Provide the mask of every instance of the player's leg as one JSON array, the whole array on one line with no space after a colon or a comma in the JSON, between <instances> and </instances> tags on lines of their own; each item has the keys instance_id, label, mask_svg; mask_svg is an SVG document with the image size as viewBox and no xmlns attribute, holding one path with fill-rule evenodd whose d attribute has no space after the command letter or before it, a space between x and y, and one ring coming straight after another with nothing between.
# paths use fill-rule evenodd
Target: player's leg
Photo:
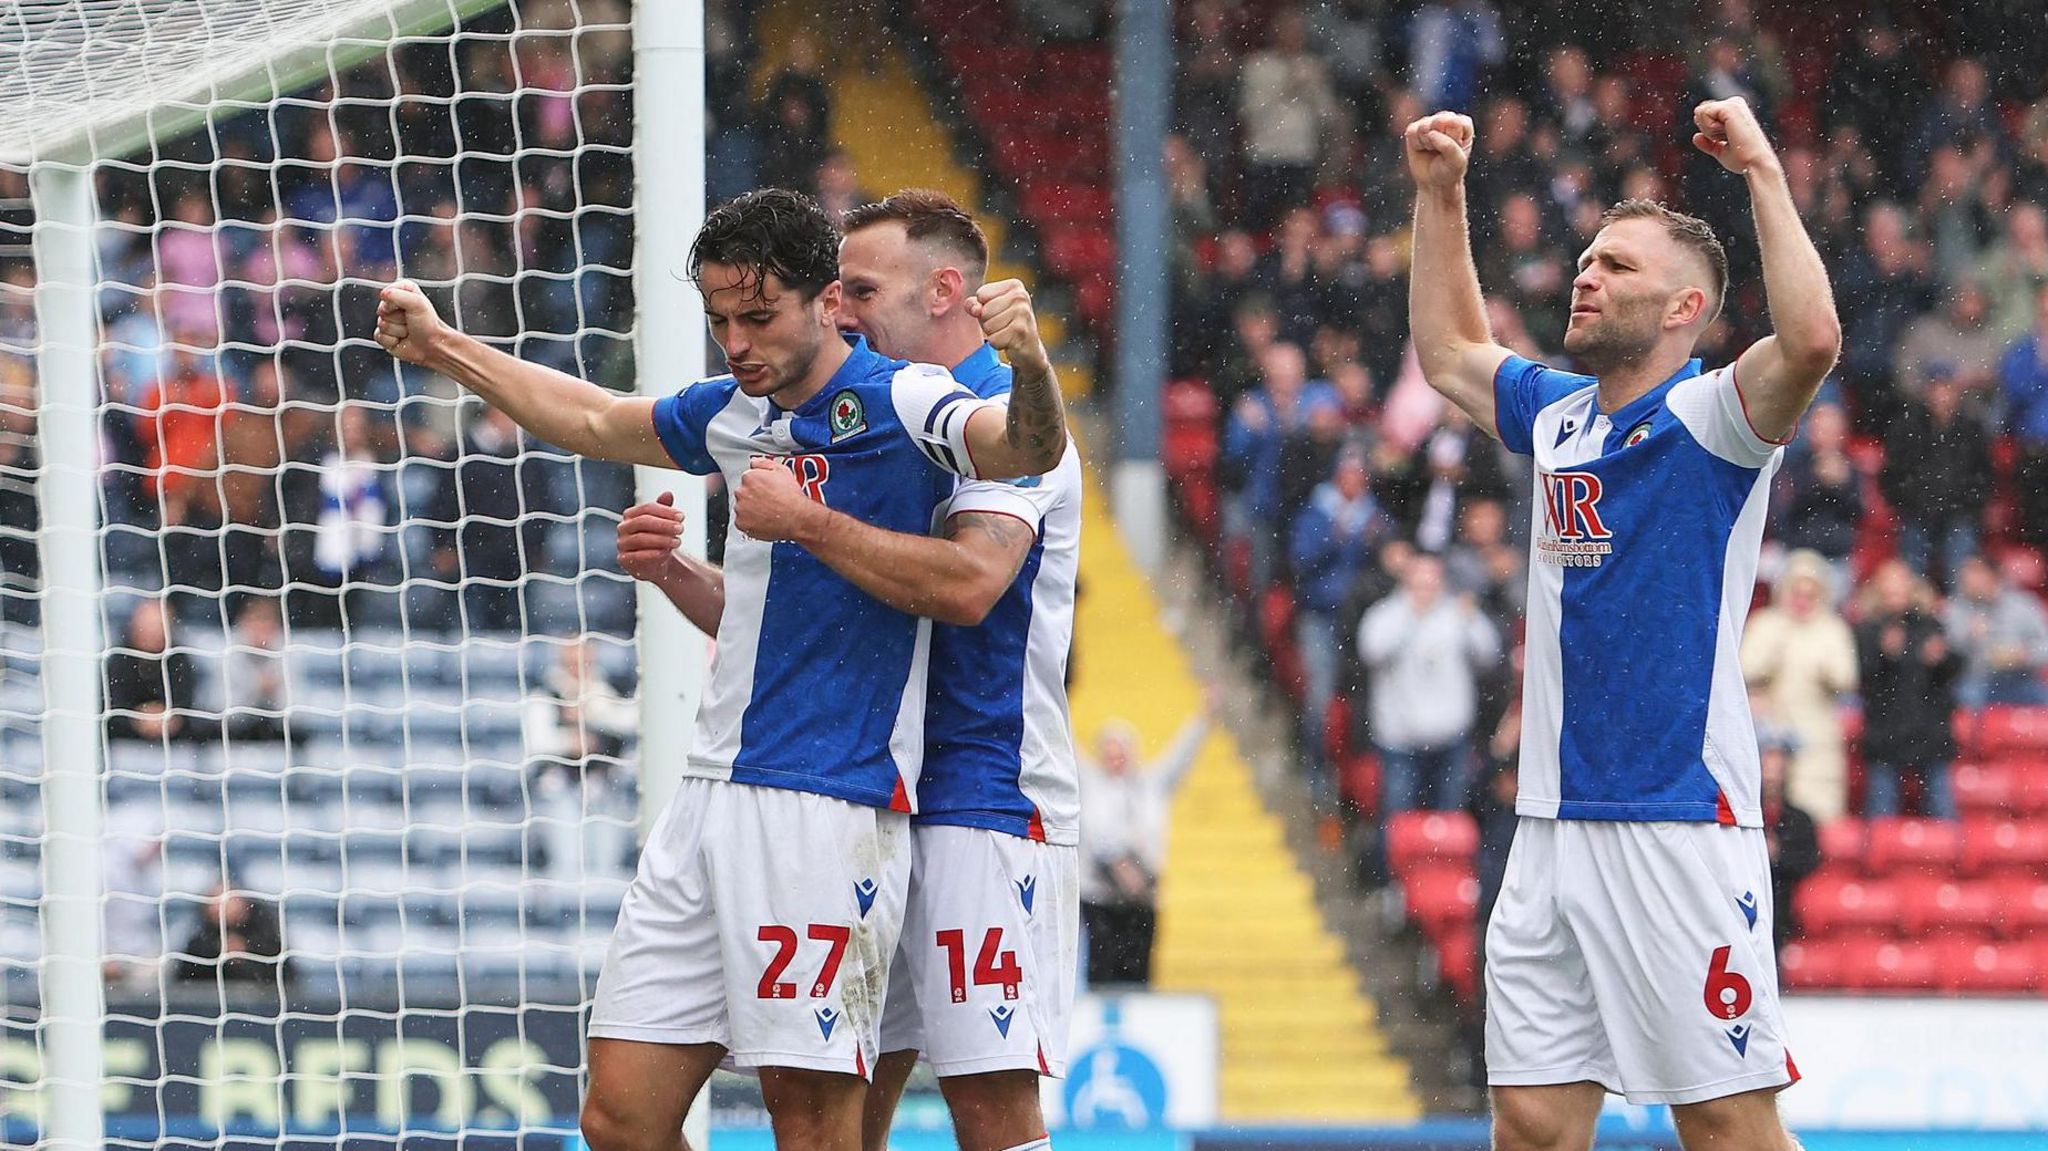
<instances>
[{"instance_id":1,"label":"player's leg","mask_svg":"<svg viewBox=\"0 0 2048 1151\"><path fill-rule=\"evenodd\" d=\"M868 1081L861 1075L762 1065L759 1072L764 1106L768 1111L778 1151L861 1151L863 1106Z\"/></svg>"},{"instance_id":2,"label":"player's leg","mask_svg":"<svg viewBox=\"0 0 2048 1151\"><path fill-rule=\"evenodd\" d=\"M1078 957L1078 853L1074 847L1049 845L981 829L935 826L916 829L916 867L922 879L913 892L903 957L923 1025L924 1052L938 1074L962 1151L1007 1151L1044 1141L1047 1130L1040 1106L1039 1077L1064 1073L1066 1035Z\"/></svg>"},{"instance_id":3,"label":"player's leg","mask_svg":"<svg viewBox=\"0 0 2048 1151\"><path fill-rule=\"evenodd\" d=\"M1500 1151L1582 1151L1590 1145L1603 1094L1616 1079L1613 1059L1578 944L1559 913L1560 888L1572 879L1559 874L1563 825L1557 820L1525 818L1520 821L1501 890L1488 923L1484 972L1486 996L1485 1047L1492 1111L1493 1146Z\"/></svg>"},{"instance_id":4,"label":"player's leg","mask_svg":"<svg viewBox=\"0 0 2048 1151\"><path fill-rule=\"evenodd\" d=\"M1777 1088L1751 1091L1697 1103L1676 1106L1671 1110L1681 1145L1688 1151L1797 1151L1799 1145L1784 1127L1776 1102Z\"/></svg>"},{"instance_id":5,"label":"player's leg","mask_svg":"<svg viewBox=\"0 0 2048 1151\"><path fill-rule=\"evenodd\" d=\"M823 1151L858 1151L867 1079L878 1057L878 1033L892 959L899 942L910 863L910 829L905 815L809 793L724 783L730 797L706 857L713 902L717 907L732 1063L759 1070L764 1100L779 1147Z\"/></svg>"},{"instance_id":6,"label":"player's leg","mask_svg":"<svg viewBox=\"0 0 2048 1151\"><path fill-rule=\"evenodd\" d=\"M594 1151L679 1151L684 1114L725 1053L726 1009L718 924L712 910L703 863L706 832L719 824L720 785L702 779L685 779L653 828L615 927L591 1008L588 1055L590 1083L580 1119L585 1138Z\"/></svg>"},{"instance_id":7,"label":"player's leg","mask_svg":"<svg viewBox=\"0 0 2048 1151\"><path fill-rule=\"evenodd\" d=\"M1493 1143L1494 1151L1585 1151L1592 1146L1597 1118L1607 1090L1597 1082L1524 1086L1495 1086L1490 1089Z\"/></svg>"},{"instance_id":8,"label":"player's leg","mask_svg":"<svg viewBox=\"0 0 2048 1151\"><path fill-rule=\"evenodd\" d=\"M1706 823L1583 823L1573 825L1567 869L1575 878L1566 895L1567 918L1581 948L1620 1074L1621 1089L1631 1103L1682 1107L1781 1089L1799 1077L1788 1051L1776 977L1768 852L1762 830ZM1768 1143L1725 1146L1775 1148L1782 1145L1782 1131ZM1739 1120L1760 1122L1752 1112L1730 1105Z\"/></svg>"},{"instance_id":9,"label":"player's leg","mask_svg":"<svg viewBox=\"0 0 2048 1151\"><path fill-rule=\"evenodd\" d=\"M940 1078L939 1083L953 1121L956 1142L960 1151L1007 1151L1030 1146L1048 1138L1040 1102L1038 1073L1028 1070L1010 1070Z\"/></svg>"},{"instance_id":10,"label":"player's leg","mask_svg":"<svg viewBox=\"0 0 2048 1151\"><path fill-rule=\"evenodd\" d=\"M594 1151L689 1151L682 1137L682 1127L690 1105L725 1053L718 1044L676 1045L597 1038L590 1040L588 1055L590 1084L579 1121L585 1143Z\"/></svg>"},{"instance_id":11,"label":"player's leg","mask_svg":"<svg viewBox=\"0 0 2048 1151\"><path fill-rule=\"evenodd\" d=\"M912 1049L886 1051L878 1058L865 1100L862 1129L862 1144L865 1151L887 1151L889 1133L897 1107L916 1063L918 1052Z\"/></svg>"}]
</instances>

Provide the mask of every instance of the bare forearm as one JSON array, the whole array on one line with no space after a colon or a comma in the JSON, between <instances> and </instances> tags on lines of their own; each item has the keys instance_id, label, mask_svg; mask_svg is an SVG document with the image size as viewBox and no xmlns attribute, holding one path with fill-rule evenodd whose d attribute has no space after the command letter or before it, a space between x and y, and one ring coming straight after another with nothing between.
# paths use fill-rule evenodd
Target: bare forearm
<instances>
[{"instance_id":1,"label":"bare forearm","mask_svg":"<svg viewBox=\"0 0 2048 1151\"><path fill-rule=\"evenodd\" d=\"M1067 435L1063 398L1055 373L1049 362L1013 364L1013 380L1004 432L1007 445L1030 474L1043 474L1058 466L1065 452Z\"/></svg>"},{"instance_id":2,"label":"bare forearm","mask_svg":"<svg viewBox=\"0 0 2048 1151\"><path fill-rule=\"evenodd\" d=\"M1416 198L1409 308L1411 332L1423 371L1433 384L1457 367L1463 346L1492 342L1483 297L1471 250L1463 186L1445 192L1422 191Z\"/></svg>"},{"instance_id":3,"label":"bare forearm","mask_svg":"<svg viewBox=\"0 0 2048 1151\"><path fill-rule=\"evenodd\" d=\"M1788 360L1825 373L1839 353L1841 333L1828 276L1818 252L1800 220L1781 167L1774 163L1753 165L1746 173L1760 250L1767 302L1775 334Z\"/></svg>"},{"instance_id":4,"label":"bare forearm","mask_svg":"<svg viewBox=\"0 0 2048 1151\"><path fill-rule=\"evenodd\" d=\"M951 623L970 624L979 622L964 592L975 584L981 569L966 547L952 539L892 532L839 512L826 511L794 540L849 582L876 599L900 611Z\"/></svg>"},{"instance_id":5,"label":"bare forearm","mask_svg":"<svg viewBox=\"0 0 2048 1151\"><path fill-rule=\"evenodd\" d=\"M694 626L706 635L715 637L719 631L725 599L724 577L721 569L703 560L680 556L666 574L652 581L677 610Z\"/></svg>"},{"instance_id":6,"label":"bare forearm","mask_svg":"<svg viewBox=\"0 0 2048 1151\"><path fill-rule=\"evenodd\" d=\"M606 444L602 429L604 416L619 397L601 387L550 368L519 359L464 334L450 332L446 346L428 366L453 379L508 415L534 437L581 455L602 458L638 459L632 454L620 454L618 445Z\"/></svg>"}]
</instances>

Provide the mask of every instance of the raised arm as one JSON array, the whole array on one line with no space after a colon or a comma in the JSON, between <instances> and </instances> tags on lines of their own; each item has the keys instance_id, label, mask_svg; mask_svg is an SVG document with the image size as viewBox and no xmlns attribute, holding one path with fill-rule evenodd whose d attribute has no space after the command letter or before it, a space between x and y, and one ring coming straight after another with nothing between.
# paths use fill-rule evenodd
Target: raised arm
<instances>
[{"instance_id":1,"label":"raised arm","mask_svg":"<svg viewBox=\"0 0 2048 1151\"><path fill-rule=\"evenodd\" d=\"M1470 118L1442 111L1409 124L1405 133L1405 149L1411 175L1417 185L1409 307L1410 332L1426 381L1466 412L1478 427L1498 437L1493 376L1510 352L1493 341L1470 245L1464 180L1474 136Z\"/></svg>"},{"instance_id":2,"label":"raised arm","mask_svg":"<svg viewBox=\"0 0 2048 1151\"><path fill-rule=\"evenodd\" d=\"M685 555L679 550L683 526L682 513L673 506L674 496L664 492L656 501L630 507L622 519L618 533L620 566L631 576L654 584L691 623L707 636L717 636L725 600L723 569L700 559Z\"/></svg>"},{"instance_id":3,"label":"raised arm","mask_svg":"<svg viewBox=\"0 0 2048 1151\"><path fill-rule=\"evenodd\" d=\"M1745 100L1739 97L1703 103L1695 110L1695 146L1747 180L1763 268L1766 297L1774 331L1744 352L1737 362L1736 381L1754 432L1768 441L1787 442L1841 351L1842 335L1827 273L1800 220L1779 160Z\"/></svg>"},{"instance_id":4,"label":"raised arm","mask_svg":"<svg viewBox=\"0 0 2048 1151\"><path fill-rule=\"evenodd\" d=\"M382 290L378 307L377 342L396 357L450 377L503 412L536 438L584 456L670 468L676 466L656 435L653 417L654 399L624 396L562 372L519 359L486 345L443 322L415 283L401 280Z\"/></svg>"},{"instance_id":5,"label":"raised arm","mask_svg":"<svg viewBox=\"0 0 2048 1151\"><path fill-rule=\"evenodd\" d=\"M1015 515L975 509L950 515L940 536L925 536L889 531L829 508L805 496L793 475L774 459L756 458L733 496L733 526L755 539L793 541L872 597L901 611L960 626L978 626L1015 580L1037 538L1034 525Z\"/></svg>"},{"instance_id":6,"label":"raised arm","mask_svg":"<svg viewBox=\"0 0 2048 1151\"><path fill-rule=\"evenodd\" d=\"M1062 393L1038 330L1031 298L1021 282L1011 279L983 285L967 303L968 311L980 321L986 339L1009 363L1014 373L1006 417L991 409L978 412L969 420L965 433L976 476L988 479L1006 479L1051 472L1064 457L1068 439Z\"/></svg>"}]
</instances>

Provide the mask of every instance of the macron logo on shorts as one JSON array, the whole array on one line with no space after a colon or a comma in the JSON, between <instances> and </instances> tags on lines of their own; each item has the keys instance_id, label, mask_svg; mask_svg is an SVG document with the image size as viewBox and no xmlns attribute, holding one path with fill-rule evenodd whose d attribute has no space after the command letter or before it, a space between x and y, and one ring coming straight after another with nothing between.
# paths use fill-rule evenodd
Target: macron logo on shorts
<instances>
[{"instance_id":1,"label":"macron logo on shorts","mask_svg":"<svg viewBox=\"0 0 2048 1151\"><path fill-rule=\"evenodd\" d=\"M1019 892L1021 906L1028 917L1032 912L1035 899L1035 876L1028 876L1015 884Z\"/></svg>"},{"instance_id":2,"label":"macron logo on shorts","mask_svg":"<svg viewBox=\"0 0 2048 1151\"><path fill-rule=\"evenodd\" d=\"M819 1007L814 1011L823 1038L829 1040L839 1018L839 1013L834 1009L827 1007Z\"/></svg>"},{"instance_id":3,"label":"macron logo on shorts","mask_svg":"<svg viewBox=\"0 0 2048 1151\"><path fill-rule=\"evenodd\" d=\"M992 1020L1002 1037L1006 1039L1014 1016L1014 1009L1006 1004L988 1010Z\"/></svg>"},{"instance_id":4,"label":"macron logo on shorts","mask_svg":"<svg viewBox=\"0 0 2048 1151\"><path fill-rule=\"evenodd\" d=\"M872 878L865 878L855 883L854 889L861 917L864 919L871 909L878 891L878 886Z\"/></svg>"},{"instance_id":5,"label":"macron logo on shorts","mask_svg":"<svg viewBox=\"0 0 2048 1151\"><path fill-rule=\"evenodd\" d=\"M1736 901L1747 921L1749 927L1753 930L1756 924L1758 913L1757 897L1753 891L1745 891Z\"/></svg>"},{"instance_id":6,"label":"macron logo on shorts","mask_svg":"<svg viewBox=\"0 0 2048 1151\"><path fill-rule=\"evenodd\" d=\"M1727 1030L1726 1034L1740 1057L1746 1057L1746 1050L1751 1030L1749 1025L1738 1025Z\"/></svg>"}]
</instances>

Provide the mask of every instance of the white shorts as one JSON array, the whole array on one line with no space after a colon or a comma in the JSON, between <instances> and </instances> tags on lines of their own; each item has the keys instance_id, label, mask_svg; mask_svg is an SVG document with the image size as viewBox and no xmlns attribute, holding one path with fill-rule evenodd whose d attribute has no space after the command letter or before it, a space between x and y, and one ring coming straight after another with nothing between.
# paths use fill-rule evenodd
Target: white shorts
<instances>
[{"instance_id":1,"label":"white shorts","mask_svg":"<svg viewBox=\"0 0 2048 1151\"><path fill-rule=\"evenodd\" d=\"M920 1050L941 1078L1010 1070L1031 1070L1054 1077L1065 1075L1068 1024L1075 993L1079 930L1078 849L976 828L925 824L915 828L912 877L900 948L893 968L882 1028L882 1051Z\"/></svg>"},{"instance_id":2,"label":"white shorts","mask_svg":"<svg viewBox=\"0 0 2048 1151\"><path fill-rule=\"evenodd\" d=\"M596 989L588 1030L591 1037L669 1044L720 1043L732 1067L789 1067L869 1075L875 1061L880 1011L901 926L910 860L909 816L818 794L687 777L653 828L621 910Z\"/></svg>"},{"instance_id":3,"label":"white shorts","mask_svg":"<svg viewBox=\"0 0 2048 1151\"><path fill-rule=\"evenodd\" d=\"M1773 943L1773 903L1766 843L1763 830L1704 823L1583 821L1524 817L1519 822L1505 878L1486 936L1486 1050L1489 1084L1503 1086L1596 1082L1634 1103L1684 1104L1788 1085L1799 1078L1786 1046Z\"/></svg>"}]
</instances>

